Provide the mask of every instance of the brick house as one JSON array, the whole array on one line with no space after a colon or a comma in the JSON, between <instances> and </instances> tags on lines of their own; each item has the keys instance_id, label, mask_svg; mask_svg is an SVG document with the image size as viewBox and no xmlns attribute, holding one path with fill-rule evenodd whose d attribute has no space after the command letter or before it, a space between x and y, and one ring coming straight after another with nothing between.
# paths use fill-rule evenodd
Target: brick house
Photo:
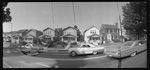
<instances>
[{"instance_id":1,"label":"brick house","mask_svg":"<svg viewBox=\"0 0 150 70\"><path fill-rule=\"evenodd\" d=\"M119 30L117 22L116 25L102 24L100 28L100 35L102 35L103 43L110 42L112 42L120 40L119 38L120 38Z\"/></svg>"}]
</instances>

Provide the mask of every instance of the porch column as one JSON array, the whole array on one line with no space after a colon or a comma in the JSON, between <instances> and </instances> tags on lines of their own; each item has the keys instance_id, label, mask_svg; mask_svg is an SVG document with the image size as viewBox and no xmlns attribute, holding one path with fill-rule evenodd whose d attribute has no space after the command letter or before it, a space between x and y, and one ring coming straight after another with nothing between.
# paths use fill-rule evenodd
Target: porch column
<instances>
[{"instance_id":1,"label":"porch column","mask_svg":"<svg viewBox=\"0 0 150 70\"><path fill-rule=\"evenodd\" d=\"M75 37L75 42L77 42L77 37Z\"/></svg>"},{"instance_id":2,"label":"porch column","mask_svg":"<svg viewBox=\"0 0 150 70\"><path fill-rule=\"evenodd\" d=\"M51 37L52 42L54 39L54 37Z\"/></svg>"},{"instance_id":3,"label":"porch column","mask_svg":"<svg viewBox=\"0 0 150 70\"><path fill-rule=\"evenodd\" d=\"M62 36L62 40L63 42L63 38Z\"/></svg>"}]
</instances>

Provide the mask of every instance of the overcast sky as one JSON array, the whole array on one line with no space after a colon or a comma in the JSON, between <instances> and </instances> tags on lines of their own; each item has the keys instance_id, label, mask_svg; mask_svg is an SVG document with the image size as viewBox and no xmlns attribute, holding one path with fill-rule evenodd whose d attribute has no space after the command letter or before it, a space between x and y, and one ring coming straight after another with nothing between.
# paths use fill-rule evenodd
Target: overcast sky
<instances>
[{"instance_id":1,"label":"overcast sky","mask_svg":"<svg viewBox=\"0 0 150 70\"><path fill-rule=\"evenodd\" d=\"M70 26L72 26L77 25L81 32L92 26L96 26L96 27L100 28L101 24L114 24L117 22L119 22L119 15L117 7L117 2L74 2L74 9L75 15L75 19L74 21L73 6L72 2L34 2L10 2L7 7L9 7L11 12L12 19L11 23L13 24L12 26L12 30L14 31L22 29L34 29L41 30L41 31L48 27L53 28L61 27L64 28ZM11 31L11 25L9 24L3 24L3 31L6 32ZM122 11L121 6L125 5L127 3L125 2L119 2L118 1L119 11L122 16ZM52 6L53 8L53 17L52 16ZM52 21L52 17L53 19ZM75 22L76 20L76 24Z\"/></svg>"}]
</instances>

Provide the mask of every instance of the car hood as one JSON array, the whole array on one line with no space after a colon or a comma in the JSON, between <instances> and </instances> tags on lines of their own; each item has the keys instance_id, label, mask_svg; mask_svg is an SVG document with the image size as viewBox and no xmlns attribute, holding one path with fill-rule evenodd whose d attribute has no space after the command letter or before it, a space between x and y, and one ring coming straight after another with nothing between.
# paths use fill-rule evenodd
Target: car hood
<instances>
[{"instance_id":1,"label":"car hood","mask_svg":"<svg viewBox=\"0 0 150 70\"><path fill-rule=\"evenodd\" d=\"M29 56L23 55L25 56L11 57L3 57L3 63L8 65L12 67L13 68L50 68L56 65L56 61L54 59L42 58L35 57Z\"/></svg>"}]
</instances>

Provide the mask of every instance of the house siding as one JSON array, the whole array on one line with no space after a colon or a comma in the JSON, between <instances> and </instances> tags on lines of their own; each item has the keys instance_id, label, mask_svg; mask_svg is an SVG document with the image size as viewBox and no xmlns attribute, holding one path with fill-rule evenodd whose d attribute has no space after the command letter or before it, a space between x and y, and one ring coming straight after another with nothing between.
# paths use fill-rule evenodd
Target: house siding
<instances>
[{"instance_id":1,"label":"house siding","mask_svg":"<svg viewBox=\"0 0 150 70\"><path fill-rule=\"evenodd\" d=\"M97 44L101 42L101 36L100 38L99 36L100 40L96 40L95 42L89 39L88 36L90 36L94 34L100 35L100 33L99 29L95 28L97 27L93 27L89 29L84 32L84 40L85 42L96 43Z\"/></svg>"}]
</instances>

